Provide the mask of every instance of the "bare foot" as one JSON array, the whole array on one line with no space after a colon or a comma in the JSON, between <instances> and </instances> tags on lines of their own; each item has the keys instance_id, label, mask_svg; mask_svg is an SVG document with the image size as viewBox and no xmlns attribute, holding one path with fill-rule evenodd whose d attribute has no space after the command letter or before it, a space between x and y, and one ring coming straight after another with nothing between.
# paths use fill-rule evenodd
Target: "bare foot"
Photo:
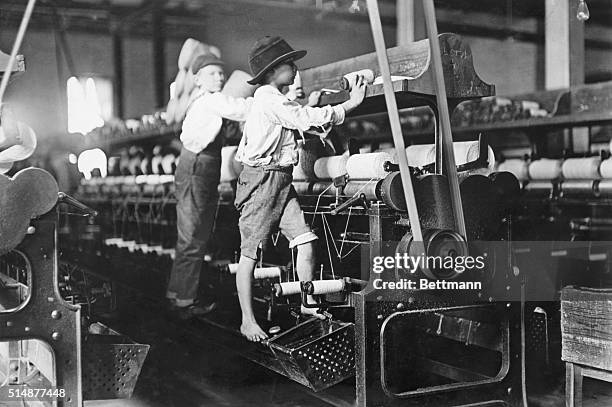
<instances>
[{"instance_id":1,"label":"bare foot","mask_svg":"<svg viewBox=\"0 0 612 407\"><path fill-rule=\"evenodd\" d=\"M303 306L305 305L301 305L301 313L305 315L312 316L313 316L320 319L325 319L325 315L322 314L318 312L320 308L308 308Z\"/></svg>"},{"instance_id":2,"label":"bare foot","mask_svg":"<svg viewBox=\"0 0 612 407\"><path fill-rule=\"evenodd\" d=\"M254 320L252 321L243 321L239 331L250 341L255 342L259 342L268 338L268 336Z\"/></svg>"}]
</instances>

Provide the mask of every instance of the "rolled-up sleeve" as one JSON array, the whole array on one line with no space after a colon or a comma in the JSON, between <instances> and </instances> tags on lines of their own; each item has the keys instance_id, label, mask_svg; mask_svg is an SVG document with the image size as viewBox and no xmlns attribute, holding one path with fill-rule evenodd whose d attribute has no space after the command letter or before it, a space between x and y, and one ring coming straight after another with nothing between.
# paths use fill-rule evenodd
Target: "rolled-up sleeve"
<instances>
[{"instance_id":1,"label":"rolled-up sleeve","mask_svg":"<svg viewBox=\"0 0 612 407\"><path fill-rule=\"evenodd\" d=\"M287 100L286 98L278 98L269 104L269 113L272 120L286 128L299 130L303 132L314 126L323 126L329 124L339 124L343 123L345 116L345 110L340 106L333 106L315 107L303 106L296 102Z\"/></svg>"}]
</instances>

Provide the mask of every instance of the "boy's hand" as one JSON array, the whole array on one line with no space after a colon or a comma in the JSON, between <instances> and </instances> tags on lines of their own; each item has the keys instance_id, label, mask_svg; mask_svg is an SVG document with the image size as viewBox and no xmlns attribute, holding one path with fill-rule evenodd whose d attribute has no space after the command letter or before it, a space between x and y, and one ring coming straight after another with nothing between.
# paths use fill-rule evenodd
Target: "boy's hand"
<instances>
[{"instance_id":1,"label":"boy's hand","mask_svg":"<svg viewBox=\"0 0 612 407\"><path fill-rule=\"evenodd\" d=\"M352 87L350 93L350 100L356 107L362 103L365 97L366 87L366 81L362 75L356 75L355 82Z\"/></svg>"},{"instance_id":2,"label":"boy's hand","mask_svg":"<svg viewBox=\"0 0 612 407\"><path fill-rule=\"evenodd\" d=\"M319 103L321 95L321 91L315 91L311 92L308 98L308 102L307 105L311 107L317 106Z\"/></svg>"},{"instance_id":3,"label":"boy's hand","mask_svg":"<svg viewBox=\"0 0 612 407\"><path fill-rule=\"evenodd\" d=\"M350 93L350 99L341 104L345 111L347 113L353 110L362 103L365 97L366 87L366 82L362 75L356 75L355 82L352 87Z\"/></svg>"}]
</instances>

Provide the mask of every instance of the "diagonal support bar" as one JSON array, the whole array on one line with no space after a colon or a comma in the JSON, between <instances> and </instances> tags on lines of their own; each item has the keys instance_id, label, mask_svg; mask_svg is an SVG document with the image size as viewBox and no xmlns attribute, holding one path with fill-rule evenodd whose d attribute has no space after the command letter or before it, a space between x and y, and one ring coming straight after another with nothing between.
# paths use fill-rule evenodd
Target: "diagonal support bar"
<instances>
[{"instance_id":1,"label":"diagonal support bar","mask_svg":"<svg viewBox=\"0 0 612 407\"><path fill-rule=\"evenodd\" d=\"M456 229L465 239L466 231L459 184L454 154L449 110L440 48L438 37L438 33L433 0L423 0L425 17L428 37L430 41L432 68L434 79L434 87L436 92L442 144L443 164L448 178Z\"/></svg>"}]
</instances>

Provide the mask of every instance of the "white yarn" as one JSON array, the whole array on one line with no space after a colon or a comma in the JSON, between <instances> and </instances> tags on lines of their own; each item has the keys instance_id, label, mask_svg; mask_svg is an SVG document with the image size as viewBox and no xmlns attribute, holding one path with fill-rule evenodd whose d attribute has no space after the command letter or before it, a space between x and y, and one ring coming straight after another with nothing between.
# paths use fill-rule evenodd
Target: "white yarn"
<instances>
[{"instance_id":1,"label":"white yarn","mask_svg":"<svg viewBox=\"0 0 612 407\"><path fill-rule=\"evenodd\" d=\"M325 157L317 159L314 165L314 171L317 178L322 179L332 179L346 174L347 172L346 165L349 157L343 156L334 156L332 157Z\"/></svg>"},{"instance_id":2,"label":"white yarn","mask_svg":"<svg viewBox=\"0 0 612 407\"><path fill-rule=\"evenodd\" d=\"M531 162L529 165L528 173L530 178L536 180L552 180L558 178L561 174L562 163L563 164L562 160L552 159L548 159L544 158Z\"/></svg>"},{"instance_id":3,"label":"white yarn","mask_svg":"<svg viewBox=\"0 0 612 407\"><path fill-rule=\"evenodd\" d=\"M354 180L357 179L363 179L367 180L384 178L389 173L384 170L384 163L388 161L392 163L397 163L390 154L383 152L376 152L374 153L358 154L350 156L347 161L346 168L349 178Z\"/></svg>"}]
</instances>

